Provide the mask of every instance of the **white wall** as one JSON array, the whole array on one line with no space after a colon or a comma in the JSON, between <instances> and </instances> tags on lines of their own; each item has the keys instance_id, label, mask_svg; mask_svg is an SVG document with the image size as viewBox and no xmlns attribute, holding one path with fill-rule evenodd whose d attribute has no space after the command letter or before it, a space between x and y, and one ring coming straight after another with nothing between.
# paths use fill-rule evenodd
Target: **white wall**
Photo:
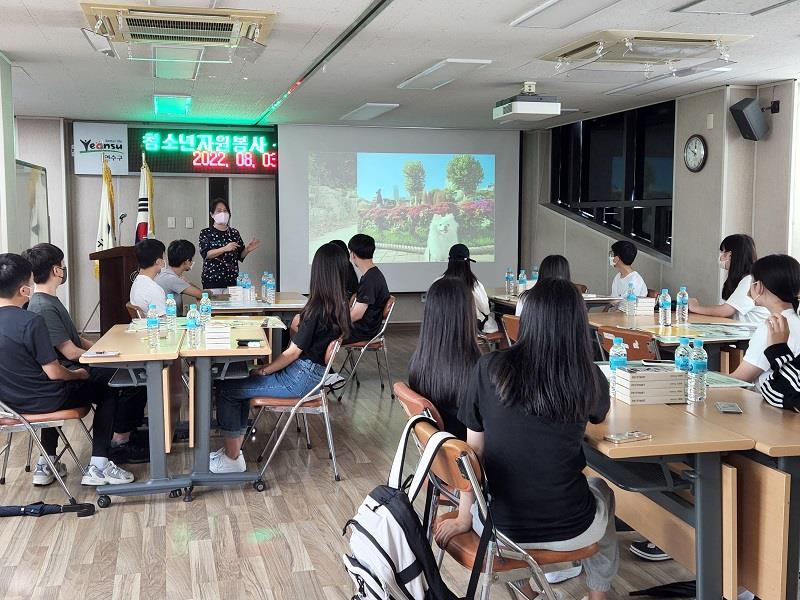
<instances>
[{"instance_id":1,"label":"white wall","mask_svg":"<svg viewBox=\"0 0 800 600\"><path fill-rule=\"evenodd\" d=\"M0 52L0 252L18 252L24 249L24 243L16 233L21 228L14 226L17 222L16 213L16 169L14 147L14 127L11 62Z\"/></svg>"}]
</instances>

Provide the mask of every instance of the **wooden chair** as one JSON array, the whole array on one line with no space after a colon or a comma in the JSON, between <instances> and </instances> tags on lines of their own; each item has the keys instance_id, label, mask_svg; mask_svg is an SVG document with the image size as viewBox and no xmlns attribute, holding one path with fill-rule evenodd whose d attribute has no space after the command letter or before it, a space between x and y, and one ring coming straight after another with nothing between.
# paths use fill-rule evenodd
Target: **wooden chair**
<instances>
[{"instance_id":1,"label":"wooden chair","mask_svg":"<svg viewBox=\"0 0 800 600\"><path fill-rule=\"evenodd\" d=\"M502 346L502 342L506 341L507 338L503 332L498 330L497 332L487 333L479 332L477 341L479 345L485 345L489 351L498 349Z\"/></svg>"},{"instance_id":2,"label":"wooden chair","mask_svg":"<svg viewBox=\"0 0 800 600\"><path fill-rule=\"evenodd\" d=\"M30 414L24 414L16 412L0 400L0 433L7 433L6 443L0 453L4 455L3 460L2 472L0 476L0 485L4 485L8 461L14 432L27 432L29 436L29 444L35 443L39 447L40 453L66 495L70 504L76 504L76 500L57 471L56 464L64 453L68 452L83 475L87 472L78 458L62 429L66 421L78 421L91 444L92 438L82 419L89 413L89 406L61 410L50 413ZM45 450L37 433L44 429L55 428L62 442L63 448L54 461L50 458Z\"/></svg>"},{"instance_id":3,"label":"wooden chair","mask_svg":"<svg viewBox=\"0 0 800 600\"><path fill-rule=\"evenodd\" d=\"M660 360L659 348L654 335L650 333L608 326L597 328L596 333L597 340L600 347L603 358L607 360L609 352L613 343L613 339L616 337L622 338L627 350L627 360Z\"/></svg>"},{"instance_id":4,"label":"wooden chair","mask_svg":"<svg viewBox=\"0 0 800 600\"><path fill-rule=\"evenodd\" d=\"M586 294L588 291L588 286L581 284L576 283L575 286L581 294Z\"/></svg>"},{"instance_id":5,"label":"wooden chair","mask_svg":"<svg viewBox=\"0 0 800 600\"><path fill-rule=\"evenodd\" d=\"M520 317L512 315L507 315L503 314L501 318L509 346L516 342L519 337Z\"/></svg>"},{"instance_id":6,"label":"wooden chair","mask_svg":"<svg viewBox=\"0 0 800 600\"><path fill-rule=\"evenodd\" d=\"M391 295L384 306L382 325L378 334L368 341L352 342L341 346L347 351L342 369L349 363L350 369L345 382L341 387L341 392L338 398L340 402L351 379L355 378L356 386L360 388L360 382L357 375L357 368L363 356L368 352L374 352L381 384L381 390L385 389L383 378L382 366L380 362L379 353L383 352L385 369L392 399L395 399L392 383L385 337L386 331L396 303L396 297ZM358 359L352 356L358 351Z\"/></svg>"},{"instance_id":7,"label":"wooden chair","mask_svg":"<svg viewBox=\"0 0 800 600\"><path fill-rule=\"evenodd\" d=\"M599 549L597 543L575 551L527 550L522 548L497 529L488 546L481 581L483 587L479 594L481 599L488 599L492 584L504 584L513 598L515 591L522 593L513 582L530 578L532 587L549 600L555 600L557 597L547 581L541 566L582 560L596 554ZM437 453L430 471L438 480L462 493L473 489L475 493L479 511L485 521L488 513L487 502L482 490L483 472L479 459L471 447L461 440L447 439ZM476 559L480 536L472 530L454 537L444 550L457 562L470 571ZM428 441L438 430L428 422L421 421L414 426L414 434L424 448ZM458 510L434 516L437 522L458 518Z\"/></svg>"},{"instance_id":8,"label":"wooden chair","mask_svg":"<svg viewBox=\"0 0 800 600\"><path fill-rule=\"evenodd\" d=\"M126 309L131 319L146 318L146 312L142 308L135 305L129 302L126 305Z\"/></svg>"},{"instance_id":9,"label":"wooden chair","mask_svg":"<svg viewBox=\"0 0 800 600\"><path fill-rule=\"evenodd\" d=\"M444 430L444 421L435 405L431 401L412 390L406 383L400 382L394 384L394 389L395 395L409 418L427 412L431 418L435 420L440 430Z\"/></svg>"},{"instance_id":10,"label":"wooden chair","mask_svg":"<svg viewBox=\"0 0 800 600\"><path fill-rule=\"evenodd\" d=\"M260 471L259 479L256 483L256 490L263 485L263 476L274 457L278 448L295 416L299 414L303 415L307 444L307 448L312 448L307 418L307 414L322 414L325 425L327 440L335 481L341 481L338 471L327 396L328 387L325 383L341 345L341 340L335 340L329 344L326 353L326 367L320 382L302 398L255 397L250 400L250 407L259 409L255 419L245 435L245 441L251 432L255 430L256 426L264 412L279 413L278 419L266 444L257 459L260 463L270 445L274 441L270 454ZM275 440L283 415L288 415L282 429Z\"/></svg>"}]
</instances>

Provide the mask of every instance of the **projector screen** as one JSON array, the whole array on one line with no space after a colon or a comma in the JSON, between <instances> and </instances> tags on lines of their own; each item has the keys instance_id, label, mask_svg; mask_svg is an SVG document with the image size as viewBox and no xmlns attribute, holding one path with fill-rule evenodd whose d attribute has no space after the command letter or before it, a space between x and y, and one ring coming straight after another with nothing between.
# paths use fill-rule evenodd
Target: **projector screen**
<instances>
[{"instance_id":1,"label":"projector screen","mask_svg":"<svg viewBox=\"0 0 800 600\"><path fill-rule=\"evenodd\" d=\"M380 264L392 291L423 291L445 270L449 248L456 243L466 244L477 263L472 267L485 285L501 285L506 266L516 265L517 237L519 135L515 132L478 132L437 130L307 126L279 126L280 150L279 198L280 232L280 287L284 290L307 292L311 259L319 246L333 239L349 240L355 233L365 233L376 239L375 263Z\"/></svg>"}]
</instances>

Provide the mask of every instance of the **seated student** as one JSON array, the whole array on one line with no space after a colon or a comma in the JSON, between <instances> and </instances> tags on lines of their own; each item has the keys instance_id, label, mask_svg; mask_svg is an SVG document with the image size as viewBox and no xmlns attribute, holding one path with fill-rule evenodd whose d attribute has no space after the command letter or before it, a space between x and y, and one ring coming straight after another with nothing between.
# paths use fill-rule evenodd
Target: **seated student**
<instances>
[{"instance_id":1,"label":"seated student","mask_svg":"<svg viewBox=\"0 0 800 600\"><path fill-rule=\"evenodd\" d=\"M719 248L719 266L728 273L721 292L722 303L717 305L703 306L694 298L689 299L689 311L693 313L711 316L731 318L741 321L758 324L762 323L770 314L764 307L757 307L748 294L752 279L750 272L753 264L757 258L754 240L748 235L742 234L735 234L724 237Z\"/></svg>"},{"instance_id":2,"label":"seated student","mask_svg":"<svg viewBox=\"0 0 800 600\"><path fill-rule=\"evenodd\" d=\"M41 243L23 253L23 257L31 263L35 285L35 289L26 309L39 315L44 319L51 342L61 363L65 368L73 370L83 368L79 361L81 355L93 345L91 341L80 336L68 312L56 294L58 287L67 282L67 268L64 264L64 253L57 247L48 243ZM100 394L100 399L89 398L94 404L106 398L117 405L114 421L114 433L111 440L110 457L119 464L148 462L149 448L136 445L131 440L131 434L141 422L146 401L146 393L143 388L132 388L117 390L107 387L114 370L88 367L89 381L94 385L91 390Z\"/></svg>"},{"instance_id":3,"label":"seated student","mask_svg":"<svg viewBox=\"0 0 800 600\"><path fill-rule=\"evenodd\" d=\"M787 320L789 332L787 344L793 353L800 353L800 318L797 313L800 293L800 263L792 256L775 254L761 258L754 263L751 270L752 279L749 294L756 306L764 307L773 315L783 315ZM764 321L755 331L750 341L742 362L730 376L753 383L760 389L770 376L773 367L765 353L768 346L768 325Z\"/></svg>"},{"instance_id":4,"label":"seated student","mask_svg":"<svg viewBox=\"0 0 800 600\"><path fill-rule=\"evenodd\" d=\"M370 236L363 234L357 234L350 239L348 245L351 260L356 268L361 274L355 303L352 307L350 313L352 324L352 329L346 343L371 340L380 330L384 308L390 296L388 286L384 276L373 261L373 257L375 249L375 240Z\"/></svg>"},{"instance_id":5,"label":"seated student","mask_svg":"<svg viewBox=\"0 0 800 600\"><path fill-rule=\"evenodd\" d=\"M167 252L168 264L155 276L155 282L163 289L166 294L172 293L176 302L178 315L183 315L183 308L182 295L188 295L200 301L202 294L202 290L189 282L184 277L185 273L191 270L194 264L195 247L193 243L187 240L176 240L170 243Z\"/></svg>"},{"instance_id":6,"label":"seated student","mask_svg":"<svg viewBox=\"0 0 800 600\"><path fill-rule=\"evenodd\" d=\"M220 383L217 401L217 416L224 438L224 447L210 455L210 470L215 473L242 472L246 470L245 459L240 450L248 422L250 398L261 396L289 398L302 397L318 384L325 370L325 356L329 343L349 334L350 326L347 298L344 293L344 285L347 274L347 258L337 246L329 243L322 246L316 251L311 267L310 294L307 303L300 314L298 330L288 348L270 364L255 370L245 379L227 380Z\"/></svg>"},{"instance_id":7,"label":"seated student","mask_svg":"<svg viewBox=\"0 0 800 600\"><path fill-rule=\"evenodd\" d=\"M591 600L604 600L617 572L619 559L614 519L614 494L603 480L583 475L586 462L581 446L587 422L601 423L610 407L608 385L600 369L593 362L585 302L575 286L564 279L543 279L533 288L522 313L519 339L512 347L483 356L474 367L458 416L467 427L467 441L484 462L494 525L523 547L568 551L598 543L600 552L583 561ZM441 522L434 533L437 543L443 547L455 536L472 528L483 531L473 503L474 492L462 493L457 518Z\"/></svg>"},{"instance_id":8,"label":"seated student","mask_svg":"<svg viewBox=\"0 0 800 600\"><path fill-rule=\"evenodd\" d=\"M612 281L611 292L611 296L623 298L627 294L629 284L633 284L637 297L647 297L648 293L647 285L639 273L631 267L638 253L636 246L632 243L627 241L618 241L613 244L609 253L609 264L616 269L617 273Z\"/></svg>"},{"instance_id":9,"label":"seated student","mask_svg":"<svg viewBox=\"0 0 800 600\"><path fill-rule=\"evenodd\" d=\"M571 280L570 266L568 261L563 255L548 255L542 261L539 267L538 275L540 280L548 278L558 278ZM529 290L520 294L515 310L515 315L519 317L522 313L524 303L529 291Z\"/></svg>"},{"instance_id":10,"label":"seated student","mask_svg":"<svg viewBox=\"0 0 800 600\"><path fill-rule=\"evenodd\" d=\"M428 290L418 342L409 364L409 387L432 402L443 418L445 430L466 441L466 428L458 419L459 399L471 371L481 354L477 343L472 290L460 279L445 277L434 282Z\"/></svg>"},{"instance_id":11,"label":"seated student","mask_svg":"<svg viewBox=\"0 0 800 600\"><path fill-rule=\"evenodd\" d=\"M358 290L359 280L358 276L352 264L348 260L349 267L346 282L346 291L348 299L357 293ZM349 257L349 250L347 245L344 241L336 239L329 242L342 249L343 252Z\"/></svg>"},{"instance_id":12,"label":"seated student","mask_svg":"<svg viewBox=\"0 0 800 600\"><path fill-rule=\"evenodd\" d=\"M767 327L767 347L764 352L770 364L772 370L767 380L762 384L761 392L765 400L770 404L779 408L800 412L800 353L793 352L788 343L790 332L787 318L783 314L770 316L766 323Z\"/></svg>"},{"instance_id":13,"label":"seated student","mask_svg":"<svg viewBox=\"0 0 800 600\"><path fill-rule=\"evenodd\" d=\"M166 293L162 287L155 282L155 278L165 265L164 257L165 247L161 241L154 239L145 239L136 243L135 250L139 268L130 290L130 303L147 312L150 304L155 305L159 315L165 315Z\"/></svg>"},{"instance_id":14,"label":"seated student","mask_svg":"<svg viewBox=\"0 0 800 600\"><path fill-rule=\"evenodd\" d=\"M477 331L484 333L493 333L499 330L491 310L487 293L484 287L471 270L470 263L475 262L470 256L469 248L463 244L455 244L449 249L448 266L442 277L446 278L450 277L458 279L464 282L472 292L477 322Z\"/></svg>"},{"instance_id":15,"label":"seated student","mask_svg":"<svg viewBox=\"0 0 800 600\"><path fill-rule=\"evenodd\" d=\"M108 457L116 404L114 396L105 396L89 378L89 373L84 369L70 370L61 365L51 342L45 320L37 314L20 308L29 300L33 284L31 263L17 254L0 254L0 354L4 358L0 363L0 395L5 403L19 413L49 413L64 409L87 406L93 401L96 405L93 428L92 454L89 465L81 483L87 485L123 484L133 482L133 475L115 465ZM54 481L55 475L41 456L33 475L34 485L48 485ZM41 442L50 459L55 462L58 434L54 428L41 430ZM58 462L55 467L61 477L66 476L66 467Z\"/></svg>"}]
</instances>

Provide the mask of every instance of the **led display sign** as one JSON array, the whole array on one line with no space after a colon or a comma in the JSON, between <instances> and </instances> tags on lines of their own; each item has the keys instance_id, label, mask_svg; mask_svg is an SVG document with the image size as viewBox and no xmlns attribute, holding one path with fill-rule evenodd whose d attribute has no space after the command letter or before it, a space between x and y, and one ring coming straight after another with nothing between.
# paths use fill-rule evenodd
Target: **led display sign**
<instances>
[{"instance_id":1,"label":"led display sign","mask_svg":"<svg viewBox=\"0 0 800 600\"><path fill-rule=\"evenodd\" d=\"M244 174L267 175L276 173L278 156L277 136L273 127L256 130L210 129L128 127L128 164L130 172L137 172L141 166L141 157L144 152L152 173L184 174L188 173L207 174Z\"/></svg>"}]
</instances>

